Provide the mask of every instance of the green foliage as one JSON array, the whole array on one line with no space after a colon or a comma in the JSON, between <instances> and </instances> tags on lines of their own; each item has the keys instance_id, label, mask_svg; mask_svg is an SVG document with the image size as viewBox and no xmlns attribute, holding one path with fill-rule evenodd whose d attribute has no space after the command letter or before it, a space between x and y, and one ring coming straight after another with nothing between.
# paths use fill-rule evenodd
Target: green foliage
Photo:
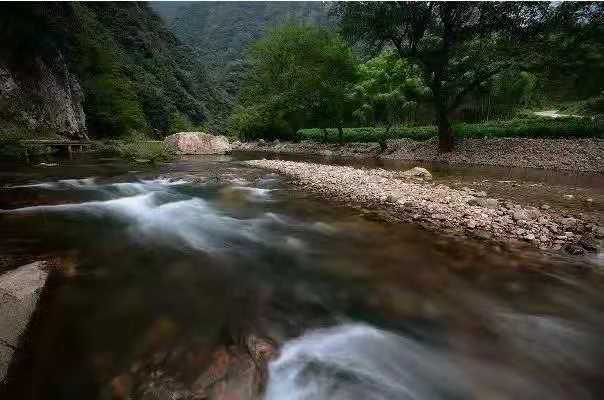
<instances>
[{"instance_id":1,"label":"green foliage","mask_svg":"<svg viewBox=\"0 0 604 400\"><path fill-rule=\"evenodd\" d=\"M510 69L495 75L481 84L481 86L470 96L465 105L460 108L462 115L464 121L488 121L493 119L512 118L519 110L527 107L533 104L537 97L537 76L529 72Z\"/></svg>"},{"instance_id":2,"label":"green foliage","mask_svg":"<svg viewBox=\"0 0 604 400\"><path fill-rule=\"evenodd\" d=\"M152 2L150 6L161 15L178 38L195 49L198 61L208 69L212 81L225 90L226 94L233 102L237 97L243 80L249 67L245 59L246 50L272 28L283 25L289 21L296 21L301 24L315 24L324 26L328 24L328 7L320 2L195 2L191 3L173 2ZM230 104L224 104L226 111L230 110Z\"/></svg>"},{"instance_id":3,"label":"green foliage","mask_svg":"<svg viewBox=\"0 0 604 400\"><path fill-rule=\"evenodd\" d=\"M549 3L526 2L343 2L334 4L333 12L339 19L342 32L350 41L361 41L368 47L379 48L389 45L395 48L399 57L418 65L422 71L424 80L431 89L435 114L438 122L441 151L451 151L453 144L450 116L481 84L497 74L530 58L530 53L524 51L542 28L550 10Z\"/></svg>"},{"instance_id":4,"label":"green foliage","mask_svg":"<svg viewBox=\"0 0 604 400\"><path fill-rule=\"evenodd\" d=\"M123 80L111 75L101 75L96 77L87 83L95 90L89 90L89 95L85 107L90 129L99 137L118 137L123 136L133 130L148 130L148 124L141 105L132 87L132 83L127 80Z\"/></svg>"},{"instance_id":5,"label":"green foliage","mask_svg":"<svg viewBox=\"0 0 604 400\"><path fill-rule=\"evenodd\" d=\"M578 101L600 96L604 91L604 38L604 2L562 2L556 6L551 21L551 29L544 34L542 40L542 45L532 53L533 59L531 65L534 72L541 75L543 83L543 90L547 97L558 102Z\"/></svg>"},{"instance_id":6,"label":"green foliage","mask_svg":"<svg viewBox=\"0 0 604 400\"><path fill-rule=\"evenodd\" d=\"M324 126L342 126L347 113L349 87L354 80L355 68L351 51L338 36L320 27L289 25L271 31L267 36L252 47L249 53L250 70L240 99L241 105L234 113L231 119L231 127L244 139L252 138L260 135L266 137L294 138L299 128L312 122Z\"/></svg>"},{"instance_id":7,"label":"green foliage","mask_svg":"<svg viewBox=\"0 0 604 400\"><path fill-rule=\"evenodd\" d=\"M135 134L126 140L117 140L95 141L95 150L100 153L112 156L116 156L127 159L137 161L142 161L157 162L168 161L174 158L174 154L166 147L162 141L151 141L143 135Z\"/></svg>"},{"instance_id":8,"label":"green foliage","mask_svg":"<svg viewBox=\"0 0 604 400\"><path fill-rule=\"evenodd\" d=\"M175 112L170 115L169 132L176 132L189 131L193 129L193 125L187 116L179 112Z\"/></svg>"},{"instance_id":9,"label":"green foliage","mask_svg":"<svg viewBox=\"0 0 604 400\"><path fill-rule=\"evenodd\" d=\"M352 113L361 124L384 122L389 126L393 124L403 122L406 116L416 120L416 113L420 102L430 96L430 90L424 85L419 72L417 68L397 56L392 51L388 51L373 58L359 66L359 78L353 89L352 96L358 106Z\"/></svg>"},{"instance_id":10,"label":"green foliage","mask_svg":"<svg viewBox=\"0 0 604 400\"><path fill-rule=\"evenodd\" d=\"M47 64L53 67L58 59L65 60L83 88L87 125L92 137L121 137L129 134L130 130L154 131L164 135L191 124L199 125L208 119L209 115L222 108L223 96L209 81L204 70L189 48L181 45L145 3L126 2L118 3L71 3L12 4L4 8L0 20L0 31L4 40L0 55L13 63L12 70L27 74L27 64L33 65L38 56L48 60Z\"/></svg>"},{"instance_id":11,"label":"green foliage","mask_svg":"<svg viewBox=\"0 0 604 400\"><path fill-rule=\"evenodd\" d=\"M457 136L464 138L480 138L515 137L538 138L604 138L604 121L600 119L580 118L531 118L529 119L514 119L507 121L494 121L482 123L461 123L454 126ZM407 138L415 140L426 140L437 137L438 131L436 126L394 126L387 133L386 128L377 127L344 128L344 142L381 142L387 139L398 139ZM300 130L299 135L302 140L324 141L323 130L318 128ZM328 129L328 141L337 142L337 131Z\"/></svg>"}]
</instances>

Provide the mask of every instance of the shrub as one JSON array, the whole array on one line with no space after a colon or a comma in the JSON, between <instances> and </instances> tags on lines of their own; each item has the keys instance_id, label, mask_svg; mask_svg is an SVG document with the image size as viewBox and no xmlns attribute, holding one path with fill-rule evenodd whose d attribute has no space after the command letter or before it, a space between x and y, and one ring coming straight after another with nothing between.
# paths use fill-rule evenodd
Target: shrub
<instances>
[{"instance_id":1,"label":"shrub","mask_svg":"<svg viewBox=\"0 0 604 400\"><path fill-rule=\"evenodd\" d=\"M105 141L99 141L95 142L95 150L101 153L109 155L113 155L132 160L148 160L152 162L157 162L166 161L172 159L175 155L160 141L151 141L137 133L124 141L113 140Z\"/></svg>"},{"instance_id":2,"label":"shrub","mask_svg":"<svg viewBox=\"0 0 604 400\"><path fill-rule=\"evenodd\" d=\"M494 121L482 123L460 123L454 126L455 135L459 138L517 137L536 138L604 138L604 120L600 118L559 118L555 119L547 118L528 118L526 119L515 119L507 121ZM388 139L397 139L408 138L416 140L426 140L437 136L437 130L435 126L400 126L391 128L386 135L386 128L376 127L344 128L343 142L382 142ZM300 139L321 142L324 136L322 129L314 128L312 129L301 129L298 133ZM337 130L328 128L327 142L338 142Z\"/></svg>"}]
</instances>

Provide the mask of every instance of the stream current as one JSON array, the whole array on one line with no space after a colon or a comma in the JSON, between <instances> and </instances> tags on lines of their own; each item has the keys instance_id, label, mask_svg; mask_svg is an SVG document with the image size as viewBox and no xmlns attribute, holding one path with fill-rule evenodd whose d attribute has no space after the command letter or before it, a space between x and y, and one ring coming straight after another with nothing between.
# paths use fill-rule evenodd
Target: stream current
<instances>
[{"instance_id":1,"label":"stream current","mask_svg":"<svg viewBox=\"0 0 604 400\"><path fill-rule=\"evenodd\" d=\"M166 349L182 348L206 355L226 340L252 333L271 338L281 349L270 365L265 399L600 399L604 394L604 286L601 274L583 259L531 251L511 252L486 242L448 238L410 224L388 224L370 211L330 203L289 183L287 178L246 166L230 156L183 159L157 167L95 157L82 157L51 168L7 166L0 174L0 272L36 259L56 260L57 273L51 277L4 391L10 399L107 399L110 380L141 360L155 357ZM192 383L204 366L202 357L182 357L167 365L173 375Z\"/></svg>"}]
</instances>

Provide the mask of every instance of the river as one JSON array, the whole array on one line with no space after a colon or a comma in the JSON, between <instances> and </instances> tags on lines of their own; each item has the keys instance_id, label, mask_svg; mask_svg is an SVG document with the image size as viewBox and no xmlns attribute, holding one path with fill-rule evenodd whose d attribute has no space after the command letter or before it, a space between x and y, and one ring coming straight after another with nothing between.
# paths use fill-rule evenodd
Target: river
<instances>
[{"instance_id":1,"label":"river","mask_svg":"<svg viewBox=\"0 0 604 400\"><path fill-rule=\"evenodd\" d=\"M215 347L251 334L267 337L279 345L280 352L270 364L265 399L600 399L604 394L604 282L601 273L583 258L528 251L514 252L486 242L445 237L411 224L392 224L381 221L379 213L330 203L289 183L287 179L240 163L241 157L222 156L190 158L154 166L84 155L55 167L5 166L0 173L0 223L2 270L36 259L56 260L57 271L48 284L6 389L9 399L111 399L110 381L140 364L158 357L167 372L185 382L194 382ZM602 177L560 178L555 183L573 186L598 199L602 188L592 182ZM517 191L526 183L526 176L499 177L491 173L486 182L518 182ZM460 174L442 171L440 179L461 185Z\"/></svg>"}]
</instances>

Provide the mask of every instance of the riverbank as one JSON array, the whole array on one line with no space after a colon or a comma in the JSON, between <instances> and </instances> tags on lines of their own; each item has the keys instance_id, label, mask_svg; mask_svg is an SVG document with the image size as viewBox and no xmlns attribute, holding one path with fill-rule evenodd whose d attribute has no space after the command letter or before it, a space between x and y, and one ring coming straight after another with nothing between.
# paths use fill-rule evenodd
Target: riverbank
<instances>
[{"instance_id":1,"label":"riverbank","mask_svg":"<svg viewBox=\"0 0 604 400\"><path fill-rule=\"evenodd\" d=\"M339 144L304 141L297 143L276 141L272 142L257 141L253 142L234 143L233 151L276 153L274 154L302 154L341 157L368 158L378 158L391 160L431 162L441 162L453 164L471 164L510 167L533 168L602 173L604 172L604 139L562 139L484 138L482 139L459 139L455 151L450 153L439 153L437 140L417 141L409 139L388 140L384 144L374 143L349 143Z\"/></svg>"},{"instance_id":2,"label":"riverbank","mask_svg":"<svg viewBox=\"0 0 604 400\"><path fill-rule=\"evenodd\" d=\"M378 169L364 169L299 162L272 160L251 160L247 164L279 172L292 178L305 188L329 198L368 207L388 210L401 220L422 224L436 230L485 239L527 242L541 249L564 249L573 254L599 251L604 233L596 217L580 214L559 214L547 207L523 206L502 199L488 198L486 193L466 188L454 189L442 184L438 184L397 171Z\"/></svg>"}]
</instances>

